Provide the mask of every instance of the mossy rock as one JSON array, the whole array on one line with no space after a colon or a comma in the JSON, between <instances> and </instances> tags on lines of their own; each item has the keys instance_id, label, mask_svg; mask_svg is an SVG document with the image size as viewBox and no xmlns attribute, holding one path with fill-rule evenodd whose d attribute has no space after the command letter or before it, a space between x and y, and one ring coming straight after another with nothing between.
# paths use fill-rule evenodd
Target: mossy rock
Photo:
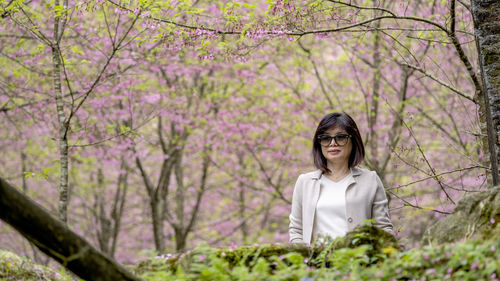
<instances>
[{"instance_id":1,"label":"mossy rock","mask_svg":"<svg viewBox=\"0 0 500 281\"><path fill-rule=\"evenodd\" d=\"M348 248L358 247L361 245L371 245L376 252L381 252L383 248L390 246L397 249L401 248L396 239L393 235L379 228L366 224L357 227L352 231L347 233L344 238L344 242L343 247L350 247Z\"/></svg>"},{"instance_id":2,"label":"mossy rock","mask_svg":"<svg viewBox=\"0 0 500 281\"><path fill-rule=\"evenodd\" d=\"M140 262L136 267L132 269L134 273L140 275L146 272L154 272L169 271L173 272L179 268L184 272L191 273L200 265L204 265L213 258L218 258L224 260L230 270L237 265L243 265L251 268L262 258L271 263L276 258L282 258L291 253L296 253L302 256L306 260L311 261L310 266L315 266L315 262L320 263L335 250L346 248L368 247L366 253L369 258L384 253L389 249L393 252L397 251L401 249L395 237L391 234L368 224L356 227L353 231L347 233L344 237L336 239L326 244L321 244L307 245L303 243L289 244L267 244L247 246L242 246L235 249L223 248L218 249L212 248L207 245L201 245L191 251L173 256L171 255L153 258Z\"/></svg>"},{"instance_id":3,"label":"mossy rock","mask_svg":"<svg viewBox=\"0 0 500 281\"><path fill-rule=\"evenodd\" d=\"M449 242L453 242L472 237L479 234L488 236L496 228L500 219L500 187L497 186L491 189L471 194L466 196L459 201L452 214L439 221L426 230L422 239L423 244L439 244Z\"/></svg>"},{"instance_id":4,"label":"mossy rock","mask_svg":"<svg viewBox=\"0 0 500 281\"><path fill-rule=\"evenodd\" d=\"M231 268L236 265L241 263L249 266L259 258L264 258L268 259L274 256L282 256L292 252L295 252L307 257L311 251L311 247L301 244L267 244L247 246L242 246L235 249L223 248L218 249L212 248L205 244L203 244L188 252L172 255L171 254L148 259L140 262L132 269L133 273L140 275L146 272L174 271L179 267L185 272L191 272L194 264L202 264L214 257L221 258L228 262L228 266Z\"/></svg>"},{"instance_id":5,"label":"mossy rock","mask_svg":"<svg viewBox=\"0 0 500 281\"><path fill-rule=\"evenodd\" d=\"M71 276L64 274L66 273L57 272L51 269L41 265L35 264L30 260L26 258L20 257L13 253L0 249L0 280L55 280L61 281L64 280L72 280Z\"/></svg>"}]
</instances>

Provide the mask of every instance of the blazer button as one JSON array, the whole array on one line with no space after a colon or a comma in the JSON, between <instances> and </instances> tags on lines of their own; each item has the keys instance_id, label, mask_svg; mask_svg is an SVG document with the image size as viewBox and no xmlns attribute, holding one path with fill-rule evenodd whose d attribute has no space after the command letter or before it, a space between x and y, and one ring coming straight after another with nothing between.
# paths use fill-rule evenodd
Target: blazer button
<instances>
[{"instance_id":1,"label":"blazer button","mask_svg":"<svg viewBox=\"0 0 500 281\"><path fill-rule=\"evenodd\" d=\"M353 221L353 220L350 216L348 219L349 224L350 223L354 222Z\"/></svg>"}]
</instances>

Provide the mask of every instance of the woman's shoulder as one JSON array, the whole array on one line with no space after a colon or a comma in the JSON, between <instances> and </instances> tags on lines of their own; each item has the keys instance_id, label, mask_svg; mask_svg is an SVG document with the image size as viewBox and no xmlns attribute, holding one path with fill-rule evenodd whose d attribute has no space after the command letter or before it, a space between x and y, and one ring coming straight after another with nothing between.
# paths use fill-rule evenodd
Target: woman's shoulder
<instances>
[{"instance_id":1,"label":"woman's shoulder","mask_svg":"<svg viewBox=\"0 0 500 281\"><path fill-rule=\"evenodd\" d=\"M301 179L319 179L321 177L322 171L318 169L317 170L311 171L306 173L300 174L298 178Z\"/></svg>"},{"instance_id":2,"label":"woman's shoulder","mask_svg":"<svg viewBox=\"0 0 500 281\"><path fill-rule=\"evenodd\" d=\"M360 176L378 177L376 171L370 170L363 168L359 167L355 167L353 168L352 169L352 174L355 176L362 175Z\"/></svg>"},{"instance_id":3,"label":"woman's shoulder","mask_svg":"<svg viewBox=\"0 0 500 281\"><path fill-rule=\"evenodd\" d=\"M383 190L383 184L381 180L376 171L374 171L362 168L355 167L354 169L353 167L353 175L357 175L356 180L361 186L364 186L377 187L377 190L380 186Z\"/></svg>"}]
</instances>

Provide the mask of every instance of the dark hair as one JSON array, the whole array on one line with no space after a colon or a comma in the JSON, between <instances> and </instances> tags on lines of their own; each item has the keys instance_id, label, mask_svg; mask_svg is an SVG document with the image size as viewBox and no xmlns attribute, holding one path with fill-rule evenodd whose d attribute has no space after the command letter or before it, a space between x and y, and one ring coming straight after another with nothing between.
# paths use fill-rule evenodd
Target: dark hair
<instances>
[{"instance_id":1,"label":"dark hair","mask_svg":"<svg viewBox=\"0 0 500 281\"><path fill-rule=\"evenodd\" d=\"M326 114L319 123L313 138L313 147L312 152L315 166L319 169L323 171L323 173L327 173L331 172L327 167L327 162L325 157L323 156L321 146L317 136L325 133L328 130L332 128L339 127L345 130L350 136L351 134L352 148L348 163L348 167L351 168L356 166L364 159L365 151L361 136L355 122L352 117L345 113L335 113Z\"/></svg>"}]
</instances>

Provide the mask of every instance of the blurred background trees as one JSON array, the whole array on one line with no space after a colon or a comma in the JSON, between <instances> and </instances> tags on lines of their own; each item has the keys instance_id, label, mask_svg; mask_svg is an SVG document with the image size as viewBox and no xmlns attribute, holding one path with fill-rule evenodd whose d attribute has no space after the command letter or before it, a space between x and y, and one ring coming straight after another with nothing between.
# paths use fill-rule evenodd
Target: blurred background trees
<instances>
[{"instance_id":1,"label":"blurred background trees","mask_svg":"<svg viewBox=\"0 0 500 281\"><path fill-rule=\"evenodd\" d=\"M272 1L266 4L261 1L85 1L81 2L1 1L0 31L0 154L4 160L0 165L0 175L32 197L120 262L133 262L153 252L160 254L189 249L202 242L217 245L287 241L288 220L293 184L300 173L312 171L311 140L318 121L329 111L346 111L358 122L368 152L362 167L377 171L386 187L397 234L411 245L417 244L426 226L450 212L459 198L466 193L485 189L490 169L485 106L470 4L465 1ZM13 230L1 223L1 247L26 255L39 255Z\"/></svg>"}]
</instances>

